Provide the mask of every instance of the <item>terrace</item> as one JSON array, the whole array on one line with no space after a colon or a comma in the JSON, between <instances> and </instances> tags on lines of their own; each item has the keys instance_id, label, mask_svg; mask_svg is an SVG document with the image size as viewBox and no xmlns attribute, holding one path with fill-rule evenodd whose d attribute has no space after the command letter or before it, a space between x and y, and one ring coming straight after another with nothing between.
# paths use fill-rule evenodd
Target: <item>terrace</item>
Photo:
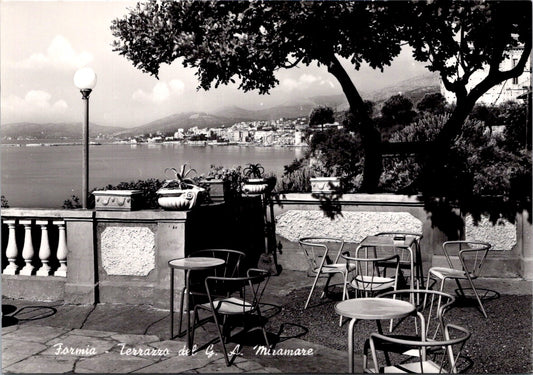
<instances>
[{"instance_id":1,"label":"terrace","mask_svg":"<svg viewBox=\"0 0 533 375\"><path fill-rule=\"evenodd\" d=\"M128 367L120 358L133 361L132 370L144 368L149 372L181 372L191 370L206 372L217 369L234 372L243 370L277 372L346 372L346 325L338 328L338 318L333 309L336 299L319 300L317 293L308 309L301 310L313 278L306 277L307 264L297 240L308 235L343 237L350 247L355 247L366 235L382 231L403 230L419 231L424 235L421 244L424 275L431 266L443 265L442 242L448 238L430 223L428 214L416 198L407 196L346 194L339 201L343 215L332 221L321 212L321 201L310 194L292 194L281 195L271 206L276 225L277 262L282 270L279 275L271 277L264 302L269 320L268 331L277 341L276 349L316 349L310 367L291 368L299 361L298 357L255 355L249 345L234 367L226 369L220 357L178 355L184 339L168 341L169 260L185 256L196 249L221 247L241 249L247 252L250 266L255 266L265 247L261 199L257 196L246 197L237 220L229 220L236 215L223 202L198 207L191 211L142 210L125 212L90 210L2 209L2 279L4 311L4 371L27 372L48 362L60 343L85 348L94 341L98 356L70 353L53 366L58 372L85 371L95 368L93 360L104 361L95 369L106 372L114 366L124 372ZM530 306L533 248L531 241L531 227L525 214L517 217L516 223L494 226L483 222L474 227L466 217L465 227L458 232L459 238L483 238L495 244L479 285L499 293L499 298L485 302L489 317L486 321L470 306L467 311L476 322L474 328L507 327L504 317L510 314L507 294L520 294L526 309L519 312L514 325L531 332ZM116 345L126 342L131 347L170 348L171 357L122 356ZM532 369L528 360L514 367L500 367L502 372L526 372ZM525 358L530 358L531 342L526 339L520 350ZM372 330L370 325L362 325L360 336L366 338ZM474 363L484 362L482 354L473 350ZM183 276L178 271L176 291L183 286ZM198 341L211 332L199 329ZM361 358L357 357L356 371L361 369ZM486 344L473 338L473 346ZM7 327L10 318L18 324Z\"/></svg>"}]
</instances>

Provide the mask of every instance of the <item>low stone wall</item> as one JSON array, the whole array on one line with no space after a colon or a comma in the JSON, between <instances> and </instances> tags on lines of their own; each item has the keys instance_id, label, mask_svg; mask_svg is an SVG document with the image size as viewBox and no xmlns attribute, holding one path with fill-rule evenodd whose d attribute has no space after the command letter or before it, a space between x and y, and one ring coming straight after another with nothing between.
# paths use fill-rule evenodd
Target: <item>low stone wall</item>
<instances>
[{"instance_id":1,"label":"low stone wall","mask_svg":"<svg viewBox=\"0 0 533 375\"><path fill-rule=\"evenodd\" d=\"M112 303L145 304L167 309L169 305L170 271L168 265L169 260L186 256L196 250L210 248L225 248L243 250L247 255L244 267L255 267L260 254L264 251L264 219L260 196L243 199L238 205L230 206L222 203L200 206L191 211L164 211L160 210L116 211L26 209L11 208L2 210L2 271L2 292L5 297L47 301L62 301L75 304ZM42 277L34 272L27 276L19 274L27 259L31 259L37 270L43 263L40 222L52 223L60 218L66 228L66 238L68 270L64 277L48 276ZM15 253L18 271L7 274L8 247ZM175 294L178 302L179 292L183 286L183 272L176 272ZM52 238L51 247L57 248L57 239ZM28 243L33 243L32 253L28 252ZM57 263L54 253L50 261ZM7 237L11 237L12 242L9 247Z\"/></svg>"},{"instance_id":2,"label":"low stone wall","mask_svg":"<svg viewBox=\"0 0 533 375\"><path fill-rule=\"evenodd\" d=\"M381 232L393 231L416 232L424 234L421 244L424 271L433 266L445 266L445 260L441 248L443 241L461 239L485 241L492 244L494 250L487 262L485 276L498 277L517 277L532 278L532 272L527 271L522 264L531 262L531 235L531 224L523 220L522 215L518 215L516 224L501 220L494 226L486 217L475 225L471 216L457 219L464 221L464 227L458 229L456 237L451 238L432 225L431 214L425 211L422 203L415 197L380 194L373 195L355 194L345 194L336 202L341 208L341 214L334 219L327 217L322 210L320 200L310 194L286 194L276 201L275 210L277 239L282 248L282 254L278 255L279 262L285 269L306 270L307 264L304 256L297 243L298 238L309 236L327 236L343 238L347 243L346 248L355 248L364 237Z\"/></svg>"}]
</instances>

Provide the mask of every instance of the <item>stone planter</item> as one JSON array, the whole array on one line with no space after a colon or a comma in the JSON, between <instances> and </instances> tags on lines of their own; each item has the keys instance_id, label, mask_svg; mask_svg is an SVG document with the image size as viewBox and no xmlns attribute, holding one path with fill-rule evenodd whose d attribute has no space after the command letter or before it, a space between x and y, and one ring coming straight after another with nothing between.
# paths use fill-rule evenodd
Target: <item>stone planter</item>
<instances>
[{"instance_id":1,"label":"stone planter","mask_svg":"<svg viewBox=\"0 0 533 375\"><path fill-rule=\"evenodd\" d=\"M95 191L92 193L95 198L95 210L114 211L131 211L139 209L141 196L142 192L139 190L104 190L100 191Z\"/></svg>"},{"instance_id":2,"label":"stone planter","mask_svg":"<svg viewBox=\"0 0 533 375\"><path fill-rule=\"evenodd\" d=\"M315 177L310 179L311 185L312 193L331 193L335 192L339 190L341 186L340 179L339 177Z\"/></svg>"},{"instance_id":3,"label":"stone planter","mask_svg":"<svg viewBox=\"0 0 533 375\"><path fill-rule=\"evenodd\" d=\"M211 199L211 201L215 203L224 201L224 184L223 180L219 179L207 179L200 181L200 182L202 186L207 186L209 190L209 195Z\"/></svg>"},{"instance_id":4,"label":"stone planter","mask_svg":"<svg viewBox=\"0 0 533 375\"><path fill-rule=\"evenodd\" d=\"M243 184L242 189L243 193L248 194L261 194L267 191L268 187L268 184L265 178L251 178L246 180Z\"/></svg>"},{"instance_id":5,"label":"stone planter","mask_svg":"<svg viewBox=\"0 0 533 375\"><path fill-rule=\"evenodd\" d=\"M202 197L206 190L197 186L193 186L189 189L165 188L160 189L156 192L159 196L158 203L164 210L190 210L201 201Z\"/></svg>"}]
</instances>

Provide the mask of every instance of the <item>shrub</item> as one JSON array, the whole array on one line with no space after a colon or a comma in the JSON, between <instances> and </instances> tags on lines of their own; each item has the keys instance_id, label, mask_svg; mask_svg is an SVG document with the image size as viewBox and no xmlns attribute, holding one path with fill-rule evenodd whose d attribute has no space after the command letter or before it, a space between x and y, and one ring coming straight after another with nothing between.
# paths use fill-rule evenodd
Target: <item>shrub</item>
<instances>
[{"instance_id":1,"label":"shrub","mask_svg":"<svg viewBox=\"0 0 533 375\"><path fill-rule=\"evenodd\" d=\"M290 164L284 167L284 172L281 178L278 179L275 191L279 193L292 192L311 192L311 187L310 182L311 172L310 168L305 164L304 159L296 159Z\"/></svg>"},{"instance_id":2,"label":"shrub","mask_svg":"<svg viewBox=\"0 0 533 375\"><path fill-rule=\"evenodd\" d=\"M8 201L4 195L1 195L1 208L9 208L9 205Z\"/></svg>"},{"instance_id":3,"label":"shrub","mask_svg":"<svg viewBox=\"0 0 533 375\"><path fill-rule=\"evenodd\" d=\"M388 191L412 193L418 191L422 191L427 204L439 199L439 209L443 210L457 207L478 219L481 214L488 214L494 222L502 216L513 222L517 211L524 209L531 209L531 152L523 149L510 147L513 143L505 139L497 140L487 131L485 124L477 120L467 119L460 134L446 155L442 155L443 161L442 174L446 183L440 186L438 192L425 190L421 166L422 162L421 157L398 157L387 159L383 166L385 170L381 180L383 189ZM447 119L447 115L432 116L426 115L419 120L396 133L390 138L399 141L433 141Z\"/></svg>"}]
</instances>

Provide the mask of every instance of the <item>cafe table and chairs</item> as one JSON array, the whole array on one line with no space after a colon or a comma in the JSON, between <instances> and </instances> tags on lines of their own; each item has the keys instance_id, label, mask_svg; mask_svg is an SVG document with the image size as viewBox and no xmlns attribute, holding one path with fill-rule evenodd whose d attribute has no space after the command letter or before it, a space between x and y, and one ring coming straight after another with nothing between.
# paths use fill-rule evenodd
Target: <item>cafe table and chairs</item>
<instances>
[{"instance_id":1,"label":"cafe table and chairs","mask_svg":"<svg viewBox=\"0 0 533 375\"><path fill-rule=\"evenodd\" d=\"M170 268L170 340L174 339L174 296L175 274L175 270L182 270L185 272L184 279L185 285L182 291L182 296L185 295L185 308L183 305L184 302L182 297L182 303L180 315L180 323L182 319L184 312L187 314L187 344L188 354L192 354L191 351L192 346L190 320L190 308L189 304L190 300L189 296L190 286L190 280L191 272L196 271L207 270L215 268L225 264L225 260L219 258L209 257L186 257L169 260L168 264Z\"/></svg>"},{"instance_id":2,"label":"cafe table and chairs","mask_svg":"<svg viewBox=\"0 0 533 375\"><path fill-rule=\"evenodd\" d=\"M412 245L406 248L401 246L395 248L396 253L398 253L400 257L400 270L411 270L411 259L413 259L414 269L414 275L410 273L409 277L413 277L416 284L416 289L425 288L424 281L424 275L421 250L421 241L423 237L422 233L399 231L392 231L388 232L381 232L375 235L379 237L388 237L393 239L393 241L401 242L402 241L410 243L414 239Z\"/></svg>"},{"instance_id":3,"label":"cafe table and chairs","mask_svg":"<svg viewBox=\"0 0 533 375\"><path fill-rule=\"evenodd\" d=\"M354 373L354 329L355 323L359 320L372 320L376 321L378 333L383 334L380 321L383 320L400 319L416 313L415 305L408 301L397 299L372 297L370 298L358 298L346 300L336 304L335 308L335 312L341 316L350 318L351 320L348 326L348 362L349 360L348 373Z\"/></svg>"},{"instance_id":4,"label":"cafe table and chairs","mask_svg":"<svg viewBox=\"0 0 533 375\"><path fill-rule=\"evenodd\" d=\"M404 268L408 268L410 273L409 282L409 289L415 289L415 284L413 275L422 278L422 274L415 273L415 263L421 265L421 260L418 256L417 246L419 237L416 235L388 235L388 233L379 233L381 234L366 237L362 240L357 249L368 249L374 251L387 252L390 254L396 254L401 255L400 262ZM382 266L387 267L387 263L383 263ZM403 256L402 253L406 253L407 257ZM391 265L395 268L395 263ZM421 283L417 282L417 286Z\"/></svg>"}]
</instances>

